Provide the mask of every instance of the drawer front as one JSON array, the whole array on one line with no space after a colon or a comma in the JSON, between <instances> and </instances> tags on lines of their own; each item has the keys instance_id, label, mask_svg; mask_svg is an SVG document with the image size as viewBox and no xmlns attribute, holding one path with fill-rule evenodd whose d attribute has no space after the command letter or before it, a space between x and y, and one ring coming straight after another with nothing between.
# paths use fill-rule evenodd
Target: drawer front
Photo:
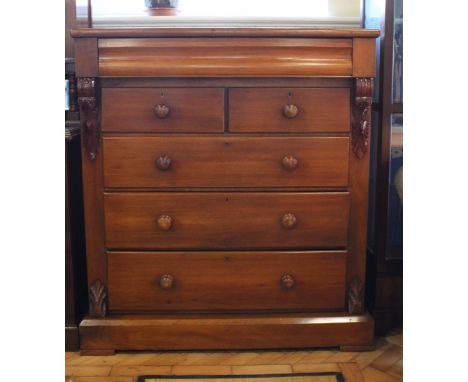
<instances>
[{"instance_id":1,"label":"drawer front","mask_svg":"<svg viewBox=\"0 0 468 382\"><path fill-rule=\"evenodd\" d=\"M264 187L346 187L348 183L348 171L349 137L306 137L300 138L266 137L183 137L110 137L103 140L104 154L104 181L106 187Z\"/></svg>"},{"instance_id":2,"label":"drawer front","mask_svg":"<svg viewBox=\"0 0 468 382\"><path fill-rule=\"evenodd\" d=\"M110 88L103 88L102 93L102 131L108 132L224 132L224 90L216 88Z\"/></svg>"},{"instance_id":3,"label":"drawer front","mask_svg":"<svg viewBox=\"0 0 468 382\"><path fill-rule=\"evenodd\" d=\"M234 132L272 132L291 133L332 132L350 132L350 94L348 88L301 88L297 89L279 88L236 88L229 90L229 131Z\"/></svg>"},{"instance_id":4,"label":"drawer front","mask_svg":"<svg viewBox=\"0 0 468 382\"><path fill-rule=\"evenodd\" d=\"M224 310L270 310L279 309L302 310L325 309L344 309L346 251L303 252L116 252L108 252L108 274L109 306L110 310L119 311L137 310L141 311Z\"/></svg>"},{"instance_id":5,"label":"drawer front","mask_svg":"<svg viewBox=\"0 0 468 382\"><path fill-rule=\"evenodd\" d=\"M115 249L204 248L300 248L330 248L345 247L347 242L349 203L349 192L327 193L272 193L250 192L168 192L151 193L141 192L139 193L105 193L104 198L106 247Z\"/></svg>"}]
</instances>

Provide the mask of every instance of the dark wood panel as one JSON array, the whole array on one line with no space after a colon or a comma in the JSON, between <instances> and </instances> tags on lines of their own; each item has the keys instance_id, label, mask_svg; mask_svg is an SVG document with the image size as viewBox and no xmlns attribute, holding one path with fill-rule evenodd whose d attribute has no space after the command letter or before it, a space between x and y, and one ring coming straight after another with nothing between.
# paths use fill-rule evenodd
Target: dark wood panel
<instances>
[{"instance_id":1,"label":"dark wood panel","mask_svg":"<svg viewBox=\"0 0 468 382\"><path fill-rule=\"evenodd\" d=\"M375 295L375 303L374 307L377 309L384 309L403 308L403 280L401 276L381 276L376 280Z\"/></svg>"},{"instance_id":2,"label":"dark wood panel","mask_svg":"<svg viewBox=\"0 0 468 382\"><path fill-rule=\"evenodd\" d=\"M114 188L123 187L300 187L346 187L348 182L348 164L349 138L345 137L328 138L324 137L234 137L230 136L218 137L179 137L169 136L161 137L108 137L103 139L104 158L104 182L106 187Z\"/></svg>"},{"instance_id":3,"label":"dark wood panel","mask_svg":"<svg viewBox=\"0 0 468 382\"><path fill-rule=\"evenodd\" d=\"M152 88L140 89L128 88L124 89L112 88L103 88L102 93L102 131L107 132L224 132L224 90L219 88L189 88L185 89L177 88Z\"/></svg>"},{"instance_id":4,"label":"dark wood panel","mask_svg":"<svg viewBox=\"0 0 468 382\"><path fill-rule=\"evenodd\" d=\"M82 341L82 350L108 350L113 349L146 350L245 349L270 349L303 348L333 346L368 346L373 344L374 321L369 315L349 316L326 314L310 314L252 315L232 315L218 316L208 315L164 317L145 317L125 316L99 320L87 319L83 320L80 326L80 333Z\"/></svg>"},{"instance_id":5,"label":"dark wood panel","mask_svg":"<svg viewBox=\"0 0 468 382\"><path fill-rule=\"evenodd\" d=\"M348 213L349 194L345 192L339 193L213 193L201 192L185 193L175 192L173 193L105 193L105 204L106 245L110 248L262 248L344 247L347 243Z\"/></svg>"},{"instance_id":6,"label":"dark wood panel","mask_svg":"<svg viewBox=\"0 0 468 382\"><path fill-rule=\"evenodd\" d=\"M98 56L98 43L96 38L84 38L80 39L75 39L75 68L77 77L93 77L99 75Z\"/></svg>"},{"instance_id":7,"label":"dark wood panel","mask_svg":"<svg viewBox=\"0 0 468 382\"><path fill-rule=\"evenodd\" d=\"M113 39L99 39L99 71L104 76L124 76L147 77L156 76L160 77L171 76L223 76L332 75L346 76L352 74L352 39L320 39L248 38L241 39L223 38L200 38L195 40L191 38L169 38L145 39L139 38Z\"/></svg>"},{"instance_id":8,"label":"dark wood panel","mask_svg":"<svg viewBox=\"0 0 468 382\"><path fill-rule=\"evenodd\" d=\"M229 131L234 132L281 132L285 133L318 132L349 132L350 126L350 109L349 105L350 93L348 88L261 88L236 88L229 90ZM285 107L291 107L293 114L289 114ZM297 114L293 116L295 110Z\"/></svg>"},{"instance_id":9,"label":"dark wood panel","mask_svg":"<svg viewBox=\"0 0 468 382\"><path fill-rule=\"evenodd\" d=\"M165 311L264 310L283 310L344 309L345 272L346 268L346 251L336 252L138 252L112 252L108 254L109 310Z\"/></svg>"}]
</instances>

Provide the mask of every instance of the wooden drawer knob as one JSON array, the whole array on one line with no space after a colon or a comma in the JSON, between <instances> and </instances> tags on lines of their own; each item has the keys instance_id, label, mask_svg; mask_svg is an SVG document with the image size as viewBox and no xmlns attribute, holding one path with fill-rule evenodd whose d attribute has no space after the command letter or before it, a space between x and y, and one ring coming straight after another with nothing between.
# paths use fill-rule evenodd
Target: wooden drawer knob
<instances>
[{"instance_id":1,"label":"wooden drawer knob","mask_svg":"<svg viewBox=\"0 0 468 382\"><path fill-rule=\"evenodd\" d=\"M167 215L162 215L157 218L157 225L159 229L163 231L167 231L171 229L173 222L173 218Z\"/></svg>"},{"instance_id":2,"label":"wooden drawer knob","mask_svg":"<svg viewBox=\"0 0 468 382\"><path fill-rule=\"evenodd\" d=\"M172 161L171 158L166 155L161 155L156 161L156 166L159 170L163 171L167 171L171 166Z\"/></svg>"},{"instance_id":3,"label":"wooden drawer knob","mask_svg":"<svg viewBox=\"0 0 468 382\"><path fill-rule=\"evenodd\" d=\"M282 216L281 223L284 229L291 229L295 227L297 223L297 220L295 215L291 213L287 213Z\"/></svg>"},{"instance_id":4,"label":"wooden drawer knob","mask_svg":"<svg viewBox=\"0 0 468 382\"><path fill-rule=\"evenodd\" d=\"M165 119L168 115L170 111L170 107L164 104L159 104L155 106L154 111L155 115L159 118L161 119Z\"/></svg>"},{"instance_id":5,"label":"wooden drawer knob","mask_svg":"<svg viewBox=\"0 0 468 382\"><path fill-rule=\"evenodd\" d=\"M292 171L297 168L298 162L298 160L293 156L285 156L282 160L282 165L284 169L288 171Z\"/></svg>"},{"instance_id":6,"label":"wooden drawer knob","mask_svg":"<svg viewBox=\"0 0 468 382\"><path fill-rule=\"evenodd\" d=\"M280 280L280 284L283 289L288 290L292 289L295 285L295 281L293 277L289 274L283 274Z\"/></svg>"},{"instance_id":7,"label":"wooden drawer knob","mask_svg":"<svg viewBox=\"0 0 468 382\"><path fill-rule=\"evenodd\" d=\"M298 107L293 104L286 104L283 108L283 115L286 117L291 119L296 117L298 113L299 110Z\"/></svg>"},{"instance_id":8,"label":"wooden drawer knob","mask_svg":"<svg viewBox=\"0 0 468 382\"><path fill-rule=\"evenodd\" d=\"M173 276L169 274L165 274L161 276L159 280L159 285L161 289L166 290L172 289L174 285L174 276Z\"/></svg>"}]
</instances>

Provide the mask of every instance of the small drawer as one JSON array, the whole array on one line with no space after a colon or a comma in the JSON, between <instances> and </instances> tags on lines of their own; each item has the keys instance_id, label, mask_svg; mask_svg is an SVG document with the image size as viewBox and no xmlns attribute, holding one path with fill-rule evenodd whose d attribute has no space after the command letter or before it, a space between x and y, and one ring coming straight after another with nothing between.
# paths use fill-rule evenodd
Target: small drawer
<instances>
[{"instance_id":1,"label":"small drawer","mask_svg":"<svg viewBox=\"0 0 468 382\"><path fill-rule=\"evenodd\" d=\"M106 187L113 188L125 187L129 188L194 187L347 187L348 181L349 137L343 137L216 137L202 137L161 136L157 137L108 137L103 139L104 154L104 182Z\"/></svg>"},{"instance_id":2,"label":"small drawer","mask_svg":"<svg viewBox=\"0 0 468 382\"><path fill-rule=\"evenodd\" d=\"M224 132L224 90L217 88L103 88L102 93L102 131L109 132Z\"/></svg>"},{"instance_id":3,"label":"small drawer","mask_svg":"<svg viewBox=\"0 0 468 382\"><path fill-rule=\"evenodd\" d=\"M296 88L292 89L284 88L234 88L229 90L229 131L235 132L308 133L320 132L328 133L350 132L350 92L348 88Z\"/></svg>"},{"instance_id":4,"label":"small drawer","mask_svg":"<svg viewBox=\"0 0 468 382\"><path fill-rule=\"evenodd\" d=\"M109 307L111 311L212 311L221 310L228 311L251 310L310 310L327 309L344 310L345 297L346 251L327 251L251 252L108 252L108 279Z\"/></svg>"},{"instance_id":5,"label":"small drawer","mask_svg":"<svg viewBox=\"0 0 468 382\"><path fill-rule=\"evenodd\" d=\"M266 249L289 248L338 248L347 246L347 239L349 208L349 192L343 192L201 192L120 192L104 194L106 247L114 249L162 249L219 248L240 249L249 248Z\"/></svg>"}]
</instances>

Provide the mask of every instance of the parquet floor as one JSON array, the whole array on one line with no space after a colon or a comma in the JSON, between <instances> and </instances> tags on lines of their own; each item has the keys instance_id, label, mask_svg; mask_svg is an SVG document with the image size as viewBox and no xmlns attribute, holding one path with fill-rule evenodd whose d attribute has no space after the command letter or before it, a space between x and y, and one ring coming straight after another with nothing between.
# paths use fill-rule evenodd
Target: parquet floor
<instances>
[{"instance_id":1,"label":"parquet floor","mask_svg":"<svg viewBox=\"0 0 468 382\"><path fill-rule=\"evenodd\" d=\"M158 352L130 353L118 353L113 356L81 356L77 353L71 352L66 352L66 382L134 382L135 376L144 375L225 374L259 374L307 372L338 371L351 362L357 364L361 371L362 378L356 377L351 382L397 382L403 380L403 339L402 330L390 334L386 337L377 339L375 351L369 352L340 352L336 350L301 351L269 351L257 352L253 351L231 352Z\"/></svg>"}]
</instances>

